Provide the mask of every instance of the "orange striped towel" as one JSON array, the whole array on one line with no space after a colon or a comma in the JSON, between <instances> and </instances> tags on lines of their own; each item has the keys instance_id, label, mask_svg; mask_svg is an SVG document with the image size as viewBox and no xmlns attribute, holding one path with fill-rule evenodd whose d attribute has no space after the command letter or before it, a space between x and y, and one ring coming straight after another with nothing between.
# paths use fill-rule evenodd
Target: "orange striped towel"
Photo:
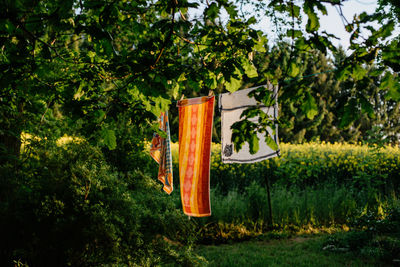
<instances>
[{"instance_id":1,"label":"orange striped towel","mask_svg":"<svg viewBox=\"0 0 400 267\"><path fill-rule=\"evenodd\" d=\"M159 129L166 133L166 138L161 137L159 134L155 133L154 134L150 149L150 155L159 165L158 180L162 182L164 186L163 188L166 193L170 194L173 190L173 178L171 148L170 133L168 116L168 112L161 112L159 119Z\"/></svg>"},{"instance_id":2,"label":"orange striped towel","mask_svg":"<svg viewBox=\"0 0 400 267\"><path fill-rule=\"evenodd\" d=\"M178 101L179 113L179 164L180 186L182 204L184 213L189 216L199 217L210 216L211 214L209 188L211 146L214 104L214 96L203 97L195 98Z\"/></svg>"}]
</instances>

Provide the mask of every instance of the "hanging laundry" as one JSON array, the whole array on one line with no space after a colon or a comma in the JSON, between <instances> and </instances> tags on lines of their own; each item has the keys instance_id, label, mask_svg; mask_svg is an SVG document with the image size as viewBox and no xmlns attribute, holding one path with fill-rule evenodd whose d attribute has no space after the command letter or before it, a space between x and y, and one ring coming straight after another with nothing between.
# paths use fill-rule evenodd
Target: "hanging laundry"
<instances>
[{"instance_id":1,"label":"hanging laundry","mask_svg":"<svg viewBox=\"0 0 400 267\"><path fill-rule=\"evenodd\" d=\"M159 129L166 133L166 138L162 137L158 134L154 132L153 138L150 149L150 154L153 159L159 164L158 179L160 181L164 184L163 189L166 193L170 194L173 190L173 170L172 166L171 145L169 124L168 115L168 111L166 112L161 112L159 119Z\"/></svg>"},{"instance_id":2,"label":"hanging laundry","mask_svg":"<svg viewBox=\"0 0 400 267\"><path fill-rule=\"evenodd\" d=\"M181 197L183 209L184 213L189 216L199 217L210 216L211 214L209 188L210 164L212 131L214 107L214 96L196 98L180 100L177 104L179 108L179 169Z\"/></svg>"},{"instance_id":3,"label":"hanging laundry","mask_svg":"<svg viewBox=\"0 0 400 267\"><path fill-rule=\"evenodd\" d=\"M254 154L250 154L249 144L246 142L238 152L235 152L234 145L231 141L232 131L231 126L236 122L242 120L240 117L243 111L250 107L257 106L257 102L253 97L249 98L248 94L259 87L246 89L237 91L233 93L220 94L219 107L221 111L221 146L222 163L252 163L264 160L279 155L280 151L278 141L278 126L276 123L275 135L268 126L267 130L270 135L278 146L277 151L268 146L265 140L265 133L259 133L257 134L259 141L259 150ZM277 93L277 89L278 88L269 83L265 88L274 92L275 102L273 106L268 107L264 105L259 105L260 109L271 117L275 122L278 115ZM250 121L254 122L258 122L258 115L257 117L251 118Z\"/></svg>"}]
</instances>

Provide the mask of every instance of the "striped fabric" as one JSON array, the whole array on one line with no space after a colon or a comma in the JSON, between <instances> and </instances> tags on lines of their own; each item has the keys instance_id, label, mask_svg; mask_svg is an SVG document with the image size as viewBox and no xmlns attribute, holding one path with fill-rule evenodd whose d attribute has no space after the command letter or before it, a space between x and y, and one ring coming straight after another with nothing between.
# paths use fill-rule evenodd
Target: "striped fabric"
<instances>
[{"instance_id":1,"label":"striped fabric","mask_svg":"<svg viewBox=\"0 0 400 267\"><path fill-rule=\"evenodd\" d=\"M211 216L209 189L211 143L214 107L214 96L209 96L182 100L178 101L179 113L179 169L181 197L183 209L184 213L189 216L200 217Z\"/></svg>"},{"instance_id":2,"label":"striped fabric","mask_svg":"<svg viewBox=\"0 0 400 267\"><path fill-rule=\"evenodd\" d=\"M159 129L167 134L166 138L161 137L159 134L155 133L154 134L150 149L150 155L159 165L158 180L162 182L164 186L163 189L166 193L170 194L173 190L173 178L171 148L170 133L168 116L168 112L162 112L159 118Z\"/></svg>"}]
</instances>

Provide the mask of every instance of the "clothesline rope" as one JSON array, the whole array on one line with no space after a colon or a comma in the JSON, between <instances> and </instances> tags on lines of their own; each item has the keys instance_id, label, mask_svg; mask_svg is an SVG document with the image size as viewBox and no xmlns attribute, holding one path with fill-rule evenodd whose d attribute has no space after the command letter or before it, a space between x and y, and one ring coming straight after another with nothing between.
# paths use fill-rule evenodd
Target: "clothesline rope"
<instances>
[{"instance_id":1,"label":"clothesline rope","mask_svg":"<svg viewBox=\"0 0 400 267\"><path fill-rule=\"evenodd\" d=\"M290 79L286 80L284 80L284 82L288 82L301 79L304 78L312 77L315 76L326 73L332 72L336 70L337 69L332 69L334 70L330 70L322 72L311 74L303 76Z\"/></svg>"}]
</instances>

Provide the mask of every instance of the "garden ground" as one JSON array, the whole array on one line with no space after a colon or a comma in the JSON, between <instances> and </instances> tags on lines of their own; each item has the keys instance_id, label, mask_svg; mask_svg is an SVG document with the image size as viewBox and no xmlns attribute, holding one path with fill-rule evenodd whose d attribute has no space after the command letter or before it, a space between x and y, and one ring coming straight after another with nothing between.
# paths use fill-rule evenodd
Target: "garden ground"
<instances>
[{"instance_id":1,"label":"garden ground","mask_svg":"<svg viewBox=\"0 0 400 267\"><path fill-rule=\"evenodd\" d=\"M324 243L329 234L323 234L321 235L304 235L279 239L259 238L253 240L237 243L218 245L203 245L196 248L195 252L204 257L210 266L306 266L389 266L384 263L365 258L352 252L335 252L324 250Z\"/></svg>"}]
</instances>

